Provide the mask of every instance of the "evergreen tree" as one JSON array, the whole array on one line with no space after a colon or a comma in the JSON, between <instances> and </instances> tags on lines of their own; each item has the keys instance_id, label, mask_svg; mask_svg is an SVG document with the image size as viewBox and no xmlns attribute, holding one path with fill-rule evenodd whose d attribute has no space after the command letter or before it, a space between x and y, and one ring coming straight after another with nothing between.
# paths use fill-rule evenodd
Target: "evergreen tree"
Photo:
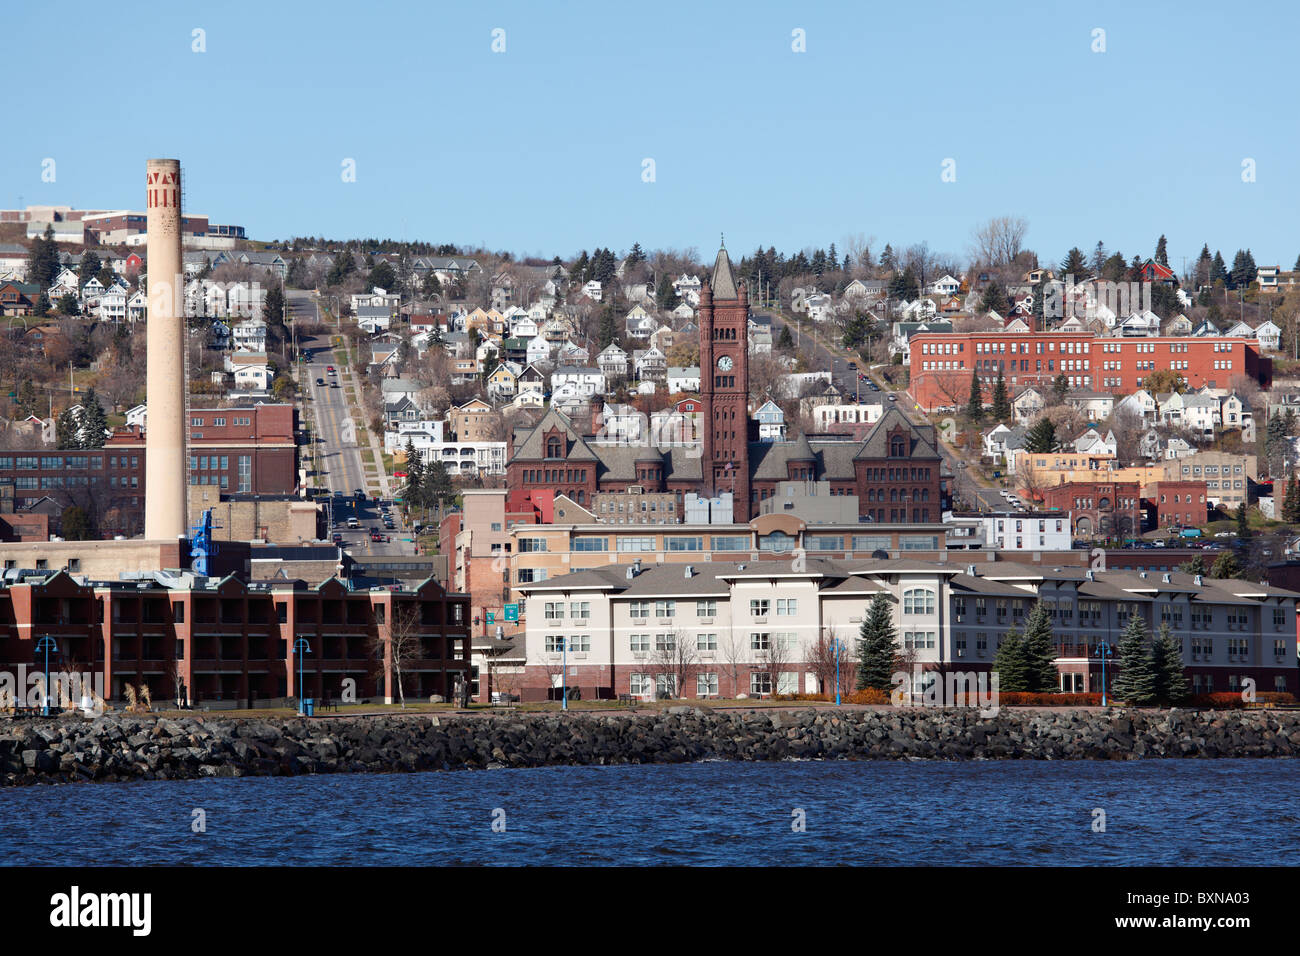
<instances>
[{"instance_id":1,"label":"evergreen tree","mask_svg":"<svg viewBox=\"0 0 1300 956\"><path fill-rule=\"evenodd\" d=\"M1088 266L1084 253L1077 247L1072 247L1062 261L1059 270L1062 276L1074 276L1076 282L1086 278Z\"/></svg>"},{"instance_id":2,"label":"evergreen tree","mask_svg":"<svg viewBox=\"0 0 1300 956\"><path fill-rule=\"evenodd\" d=\"M1244 502L1238 505L1235 515L1237 535L1239 539L1244 540L1250 538L1250 530L1249 526L1246 506Z\"/></svg>"},{"instance_id":3,"label":"evergreen tree","mask_svg":"<svg viewBox=\"0 0 1300 956\"><path fill-rule=\"evenodd\" d=\"M1215 561L1209 573L1210 578L1225 580L1239 577L1243 571L1235 554L1231 551L1224 551Z\"/></svg>"},{"instance_id":4,"label":"evergreen tree","mask_svg":"<svg viewBox=\"0 0 1300 956\"><path fill-rule=\"evenodd\" d=\"M1100 276L1109 257L1108 252L1102 241L1098 241L1095 247L1090 264L1091 270L1094 276Z\"/></svg>"},{"instance_id":5,"label":"evergreen tree","mask_svg":"<svg viewBox=\"0 0 1300 956\"><path fill-rule=\"evenodd\" d=\"M1032 426L1026 436L1025 449L1034 454L1049 453L1055 450L1057 443L1054 423L1044 415Z\"/></svg>"},{"instance_id":6,"label":"evergreen tree","mask_svg":"<svg viewBox=\"0 0 1300 956\"><path fill-rule=\"evenodd\" d=\"M103 407L93 387L87 390L81 403L82 411L78 436L78 446L84 448L103 448L107 426L107 418Z\"/></svg>"},{"instance_id":7,"label":"evergreen tree","mask_svg":"<svg viewBox=\"0 0 1300 956\"><path fill-rule=\"evenodd\" d=\"M80 265L78 274L79 282L83 285L96 276L102 267L101 261L97 254L93 251L86 251L83 256Z\"/></svg>"},{"instance_id":8,"label":"evergreen tree","mask_svg":"<svg viewBox=\"0 0 1300 956\"><path fill-rule=\"evenodd\" d=\"M1154 257L1154 261L1163 266L1168 267L1167 242L1165 235L1162 234L1158 240Z\"/></svg>"},{"instance_id":9,"label":"evergreen tree","mask_svg":"<svg viewBox=\"0 0 1300 956\"><path fill-rule=\"evenodd\" d=\"M647 259L638 242L634 242L634 244L626 259L626 266L633 266Z\"/></svg>"},{"instance_id":10,"label":"evergreen tree","mask_svg":"<svg viewBox=\"0 0 1300 956\"><path fill-rule=\"evenodd\" d=\"M1257 273L1256 265L1250 250L1237 250L1230 275L1229 287L1235 289L1243 289L1249 286L1256 279Z\"/></svg>"},{"instance_id":11,"label":"evergreen tree","mask_svg":"<svg viewBox=\"0 0 1300 956\"><path fill-rule=\"evenodd\" d=\"M1133 612L1116 648L1120 674L1112 682L1111 691L1115 697L1129 705L1148 704L1155 699L1156 681L1152 669L1149 653L1149 633L1144 617Z\"/></svg>"},{"instance_id":12,"label":"evergreen tree","mask_svg":"<svg viewBox=\"0 0 1300 956\"><path fill-rule=\"evenodd\" d=\"M1285 494L1282 510L1283 520L1289 523L1300 521L1300 484L1293 470L1286 485Z\"/></svg>"},{"instance_id":13,"label":"evergreen tree","mask_svg":"<svg viewBox=\"0 0 1300 956\"><path fill-rule=\"evenodd\" d=\"M370 289L380 288L388 292L396 290L397 276L391 264L385 260L381 260L370 272L366 282Z\"/></svg>"},{"instance_id":14,"label":"evergreen tree","mask_svg":"<svg viewBox=\"0 0 1300 956\"><path fill-rule=\"evenodd\" d=\"M602 312L598 332L598 343L600 351L602 351L617 340L616 313L612 302L607 304Z\"/></svg>"},{"instance_id":15,"label":"evergreen tree","mask_svg":"<svg viewBox=\"0 0 1300 956\"><path fill-rule=\"evenodd\" d=\"M423 474L422 461L414 449L413 440L408 439L405 450L407 476L405 486L403 490L403 497L408 507L424 507Z\"/></svg>"},{"instance_id":16,"label":"evergreen tree","mask_svg":"<svg viewBox=\"0 0 1300 956\"><path fill-rule=\"evenodd\" d=\"M1056 405L1064 404L1070 390L1069 382L1067 376L1061 372L1053 382L1052 389L1052 396Z\"/></svg>"},{"instance_id":17,"label":"evergreen tree","mask_svg":"<svg viewBox=\"0 0 1300 956\"><path fill-rule=\"evenodd\" d=\"M60 449L71 449L80 447L78 436L78 423L71 405L60 413L56 420L56 446Z\"/></svg>"},{"instance_id":18,"label":"evergreen tree","mask_svg":"<svg viewBox=\"0 0 1300 956\"><path fill-rule=\"evenodd\" d=\"M1000 640L991 668L998 676L998 684L999 692L1026 692L1029 687L1029 663L1023 639L1018 630L1013 627L1007 630Z\"/></svg>"},{"instance_id":19,"label":"evergreen tree","mask_svg":"<svg viewBox=\"0 0 1300 956\"><path fill-rule=\"evenodd\" d=\"M1192 560L1184 563L1179 566L1178 570L1184 573L1203 576L1207 574L1202 554L1197 554Z\"/></svg>"},{"instance_id":20,"label":"evergreen tree","mask_svg":"<svg viewBox=\"0 0 1300 956\"><path fill-rule=\"evenodd\" d=\"M658 307L664 311L671 311L680 303L680 299L673 285L672 277L665 270L658 278L655 295Z\"/></svg>"},{"instance_id":21,"label":"evergreen tree","mask_svg":"<svg viewBox=\"0 0 1300 956\"><path fill-rule=\"evenodd\" d=\"M896 651L896 632L893 624L892 605L883 594L877 594L869 605L867 614L861 626L858 643L858 660L857 689L874 688L887 691L893 687L894 662Z\"/></svg>"},{"instance_id":22,"label":"evergreen tree","mask_svg":"<svg viewBox=\"0 0 1300 956\"><path fill-rule=\"evenodd\" d=\"M60 297L59 304L59 310L62 315L71 317L80 315L80 306L76 296L70 293L66 293Z\"/></svg>"},{"instance_id":23,"label":"evergreen tree","mask_svg":"<svg viewBox=\"0 0 1300 956\"><path fill-rule=\"evenodd\" d=\"M1003 422L1010 417L1011 411L1005 380L1001 369L999 366L998 376L995 382L992 395L992 418L999 422Z\"/></svg>"},{"instance_id":24,"label":"evergreen tree","mask_svg":"<svg viewBox=\"0 0 1300 956\"><path fill-rule=\"evenodd\" d=\"M995 312L1005 317L1010 312L1010 303L1008 295L1004 287L997 280L986 284L981 296L979 310L984 313Z\"/></svg>"},{"instance_id":25,"label":"evergreen tree","mask_svg":"<svg viewBox=\"0 0 1300 956\"><path fill-rule=\"evenodd\" d=\"M1222 256L1220 251L1216 250L1211 264L1210 273L1210 284L1213 285L1218 282L1222 281L1226 284L1229 278L1225 261Z\"/></svg>"},{"instance_id":26,"label":"evergreen tree","mask_svg":"<svg viewBox=\"0 0 1300 956\"><path fill-rule=\"evenodd\" d=\"M1153 642L1151 652L1151 669L1154 680L1154 696L1157 701L1173 705L1184 701L1189 695L1188 683L1183 666L1181 640L1175 636L1167 623L1163 622Z\"/></svg>"},{"instance_id":27,"label":"evergreen tree","mask_svg":"<svg viewBox=\"0 0 1300 956\"><path fill-rule=\"evenodd\" d=\"M30 379L24 379L17 391L17 405L24 418L35 414L37 398L35 390Z\"/></svg>"},{"instance_id":28,"label":"evergreen tree","mask_svg":"<svg viewBox=\"0 0 1300 956\"><path fill-rule=\"evenodd\" d=\"M777 348L783 351L789 351L793 349L795 345L794 341L789 329L788 325L782 327L782 330L778 338Z\"/></svg>"},{"instance_id":29,"label":"evergreen tree","mask_svg":"<svg viewBox=\"0 0 1300 956\"><path fill-rule=\"evenodd\" d=\"M88 514L82 507L73 505L62 510L60 532L61 536L68 540L87 540L94 537L92 525Z\"/></svg>"},{"instance_id":30,"label":"evergreen tree","mask_svg":"<svg viewBox=\"0 0 1300 956\"><path fill-rule=\"evenodd\" d=\"M891 244L886 244L879 261L880 268L893 270L896 265L896 258L893 250Z\"/></svg>"},{"instance_id":31,"label":"evergreen tree","mask_svg":"<svg viewBox=\"0 0 1300 956\"><path fill-rule=\"evenodd\" d=\"M971 387L966 410L967 417L977 425L983 421L985 414L983 399L983 392L978 373L972 373Z\"/></svg>"},{"instance_id":32,"label":"evergreen tree","mask_svg":"<svg viewBox=\"0 0 1300 956\"><path fill-rule=\"evenodd\" d=\"M47 226L43 236L34 240L29 250L27 281L39 285L43 290L49 287L57 276L60 270L59 255L51 224Z\"/></svg>"},{"instance_id":33,"label":"evergreen tree","mask_svg":"<svg viewBox=\"0 0 1300 956\"><path fill-rule=\"evenodd\" d=\"M1021 640L1027 690L1031 692L1050 693L1058 691L1060 686L1059 674L1055 662L1057 657L1049 609L1039 600L1031 610L1026 620Z\"/></svg>"}]
</instances>

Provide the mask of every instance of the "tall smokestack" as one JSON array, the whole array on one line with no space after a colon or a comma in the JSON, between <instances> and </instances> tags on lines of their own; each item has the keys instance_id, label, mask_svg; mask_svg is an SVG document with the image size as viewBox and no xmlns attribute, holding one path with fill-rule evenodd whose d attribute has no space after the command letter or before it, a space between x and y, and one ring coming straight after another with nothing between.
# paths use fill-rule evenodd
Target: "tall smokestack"
<instances>
[{"instance_id":1,"label":"tall smokestack","mask_svg":"<svg viewBox=\"0 0 1300 956\"><path fill-rule=\"evenodd\" d=\"M147 161L147 248L148 304L147 327L147 388L145 537L150 540L172 540L186 535L186 485L187 465L185 454L184 307L181 228L181 173L179 159L152 159Z\"/></svg>"}]
</instances>

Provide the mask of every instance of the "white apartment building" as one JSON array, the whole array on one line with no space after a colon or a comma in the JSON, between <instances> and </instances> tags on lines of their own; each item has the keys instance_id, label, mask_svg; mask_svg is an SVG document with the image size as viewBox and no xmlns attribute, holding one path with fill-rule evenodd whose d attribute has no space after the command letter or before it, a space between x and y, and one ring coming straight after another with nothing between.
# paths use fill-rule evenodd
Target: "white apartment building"
<instances>
[{"instance_id":1,"label":"white apartment building","mask_svg":"<svg viewBox=\"0 0 1300 956\"><path fill-rule=\"evenodd\" d=\"M583 697L728 697L832 691L825 650L841 643L842 675L851 680L853 649L870 602L879 594L889 601L900 659L909 666L913 693L938 674L989 671L1001 638L1011 626L1022 627L1035 602L1044 601L1051 615L1062 691L1099 691L1102 671L1095 651L1103 639L1112 645L1133 614L1141 615L1152 632L1167 623L1179 641L1193 693L1234 690L1250 677L1261 690L1296 691L1296 592L1249 581L1211 579L1174 572L1095 571L1003 562L965 566L914 561L796 559L789 562L609 565L517 585L524 598L521 624L526 660L521 690L525 700L555 697L561 685L580 688Z\"/></svg>"}]
</instances>

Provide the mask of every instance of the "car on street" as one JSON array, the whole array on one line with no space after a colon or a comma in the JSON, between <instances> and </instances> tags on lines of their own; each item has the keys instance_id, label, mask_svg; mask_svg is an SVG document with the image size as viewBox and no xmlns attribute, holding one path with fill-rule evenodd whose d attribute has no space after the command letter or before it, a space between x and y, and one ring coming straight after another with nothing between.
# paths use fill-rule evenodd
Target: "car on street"
<instances>
[{"instance_id":1,"label":"car on street","mask_svg":"<svg viewBox=\"0 0 1300 956\"><path fill-rule=\"evenodd\" d=\"M316 380L316 385L319 386L323 386L324 384L324 379L318 377Z\"/></svg>"},{"instance_id":2,"label":"car on street","mask_svg":"<svg viewBox=\"0 0 1300 956\"><path fill-rule=\"evenodd\" d=\"M354 514L347 519L347 525L350 530L355 530L360 527L359 520Z\"/></svg>"},{"instance_id":3,"label":"car on street","mask_svg":"<svg viewBox=\"0 0 1300 956\"><path fill-rule=\"evenodd\" d=\"M339 382L336 380L331 382L331 387L334 388L339 388Z\"/></svg>"},{"instance_id":4,"label":"car on street","mask_svg":"<svg viewBox=\"0 0 1300 956\"><path fill-rule=\"evenodd\" d=\"M328 366L327 367L327 372L333 375L336 371L334 366L330 365Z\"/></svg>"},{"instance_id":5,"label":"car on street","mask_svg":"<svg viewBox=\"0 0 1300 956\"><path fill-rule=\"evenodd\" d=\"M1215 538L1231 538L1236 536L1236 532L1219 532L1214 535Z\"/></svg>"},{"instance_id":6,"label":"car on street","mask_svg":"<svg viewBox=\"0 0 1300 956\"><path fill-rule=\"evenodd\" d=\"M354 489L354 495L358 501L366 501L366 493L362 488Z\"/></svg>"},{"instance_id":7,"label":"car on street","mask_svg":"<svg viewBox=\"0 0 1300 956\"><path fill-rule=\"evenodd\" d=\"M331 539L333 544L337 546L342 544L342 535L338 532L334 532Z\"/></svg>"},{"instance_id":8,"label":"car on street","mask_svg":"<svg viewBox=\"0 0 1300 956\"><path fill-rule=\"evenodd\" d=\"M897 397L895 395L891 394L888 397L888 401L892 402L896 402L897 401Z\"/></svg>"}]
</instances>

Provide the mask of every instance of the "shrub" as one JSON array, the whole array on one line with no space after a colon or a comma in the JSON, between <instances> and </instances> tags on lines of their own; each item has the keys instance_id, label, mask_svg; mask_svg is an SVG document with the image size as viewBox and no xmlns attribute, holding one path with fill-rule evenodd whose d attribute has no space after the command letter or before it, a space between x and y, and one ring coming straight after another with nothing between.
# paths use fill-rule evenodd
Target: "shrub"
<instances>
[{"instance_id":1,"label":"shrub","mask_svg":"<svg viewBox=\"0 0 1300 956\"><path fill-rule=\"evenodd\" d=\"M1013 707L1077 707L1101 705L1101 693L1042 693L1020 692L1000 692L997 700L998 706Z\"/></svg>"},{"instance_id":2,"label":"shrub","mask_svg":"<svg viewBox=\"0 0 1300 956\"><path fill-rule=\"evenodd\" d=\"M878 705L889 704L891 700L890 692L879 688L862 688L842 695L842 702L858 705Z\"/></svg>"},{"instance_id":3,"label":"shrub","mask_svg":"<svg viewBox=\"0 0 1300 956\"><path fill-rule=\"evenodd\" d=\"M1188 706L1201 709L1245 709L1246 703L1239 692L1217 692L1195 696L1190 699ZM1296 704L1296 697L1292 694L1284 692L1258 692L1255 701L1260 704L1291 705Z\"/></svg>"}]
</instances>

